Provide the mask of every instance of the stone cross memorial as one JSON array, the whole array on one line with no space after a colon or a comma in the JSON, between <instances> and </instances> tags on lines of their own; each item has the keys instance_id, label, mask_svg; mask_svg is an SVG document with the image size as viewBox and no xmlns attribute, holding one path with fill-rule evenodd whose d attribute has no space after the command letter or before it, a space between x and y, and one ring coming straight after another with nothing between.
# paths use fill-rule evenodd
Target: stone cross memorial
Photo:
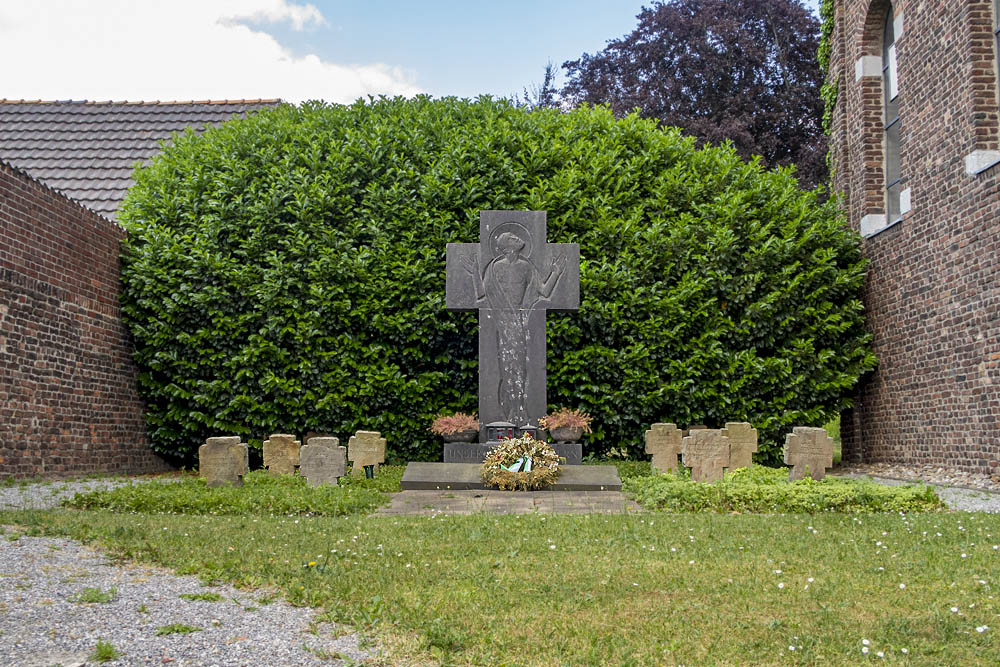
<instances>
[{"instance_id":1,"label":"stone cross memorial","mask_svg":"<svg viewBox=\"0 0 1000 667\"><path fill-rule=\"evenodd\" d=\"M517 426L536 425L547 412L546 381L546 311L575 311L579 305L579 244L547 244L546 211L509 211L488 210L480 212L480 243L451 243L447 244L446 309L456 311L479 311L479 415L482 441L486 440L486 426L493 422L509 422Z\"/></svg>"},{"instance_id":2,"label":"stone cross memorial","mask_svg":"<svg viewBox=\"0 0 1000 667\"><path fill-rule=\"evenodd\" d=\"M300 442L296 440L294 435L284 434L272 434L269 439L263 442L263 464L268 469L268 473L273 476L284 475L293 475L300 462L299 454Z\"/></svg>"},{"instance_id":3,"label":"stone cross memorial","mask_svg":"<svg viewBox=\"0 0 1000 667\"><path fill-rule=\"evenodd\" d=\"M381 437L380 432L360 431L350 438L348 445L348 458L352 463L352 475L359 476L364 472L367 477L371 477L378 472L379 464L385 461L386 445L386 438Z\"/></svg>"},{"instance_id":4,"label":"stone cross memorial","mask_svg":"<svg viewBox=\"0 0 1000 667\"><path fill-rule=\"evenodd\" d=\"M827 468L833 466L833 439L829 437L825 429L816 427L794 427L793 433L787 434L784 449L784 462L792 467L789 472L789 481L801 480L808 474L813 480L822 480L825 476Z\"/></svg>"},{"instance_id":5,"label":"stone cross memorial","mask_svg":"<svg viewBox=\"0 0 1000 667\"><path fill-rule=\"evenodd\" d=\"M684 466L691 468L691 477L693 481L708 482L716 482L723 478L724 471L730 464L730 439L722 434L722 430L712 429L691 430L689 435L682 439L682 453Z\"/></svg>"},{"instance_id":6,"label":"stone cross memorial","mask_svg":"<svg viewBox=\"0 0 1000 667\"><path fill-rule=\"evenodd\" d=\"M758 451L758 436L757 431L750 423L742 422L727 422L722 430L722 435L728 437L730 442L729 470L740 468L746 468L752 466L752 454Z\"/></svg>"},{"instance_id":7,"label":"stone cross memorial","mask_svg":"<svg viewBox=\"0 0 1000 667\"><path fill-rule=\"evenodd\" d=\"M205 478L208 487L216 487L225 485L238 486L243 486L243 477L248 471L248 447L238 435L229 437L213 437L207 438L205 443L199 447L199 475Z\"/></svg>"},{"instance_id":8,"label":"stone cross memorial","mask_svg":"<svg viewBox=\"0 0 1000 667\"><path fill-rule=\"evenodd\" d=\"M670 472L675 473L679 470L678 459L682 446L682 433L674 423L655 423L645 433L645 452L652 455L651 467L657 472Z\"/></svg>"},{"instance_id":9,"label":"stone cross memorial","mask_svg":"<svg viewBox=\"0 0 1000 667\"><path fill-rule=\"evenodd\" d=\"M311 437L300 450L300 475L307 479L309 486L314 487L325 484L334 486L338 484L338 478L346 474L347 449L339 444L339 438L333 437Z\"/></svg>"}]
</instances>

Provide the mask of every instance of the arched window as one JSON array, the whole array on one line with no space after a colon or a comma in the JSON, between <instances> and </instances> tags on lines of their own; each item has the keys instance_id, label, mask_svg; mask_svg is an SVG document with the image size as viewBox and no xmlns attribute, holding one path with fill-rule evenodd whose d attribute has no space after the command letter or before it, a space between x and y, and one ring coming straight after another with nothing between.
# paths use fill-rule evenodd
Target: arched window
<instances>
[{"instance_id":1,"label":"arched window","mask_svg":"<svg viewBox=\"0 0 1000 667\"><path fill-rule=\"evenodd\" d=\"M893 224L901 219L901 193L902 189L900 163L900 122L899 113L897 68L895 42L894 13L891 4L887 11L883 30L882 69L884 100L884 128L886 208L886 224Z\"/></svg>"}]
</instances>

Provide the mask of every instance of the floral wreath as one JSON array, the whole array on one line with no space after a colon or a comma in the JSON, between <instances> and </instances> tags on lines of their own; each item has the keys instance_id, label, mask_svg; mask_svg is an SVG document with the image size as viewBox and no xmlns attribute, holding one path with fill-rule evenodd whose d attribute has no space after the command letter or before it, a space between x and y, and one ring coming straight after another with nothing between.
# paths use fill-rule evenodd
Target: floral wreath
<instances>
[{"instance_id":1,"label":"floral wreath","mask_svg":"<svg viewBox=\"0 0 1000 667\"><path fill-rule=\"evenodd\" d=\"M534 439L529 433L519 438L511 438L503 440L487 454L481 469L481 479L487 487L496 487L503 490L535 490L542 489L554 483L560 475L559 465L563 460L546 442Z\"/></svg>"}]
</instances>

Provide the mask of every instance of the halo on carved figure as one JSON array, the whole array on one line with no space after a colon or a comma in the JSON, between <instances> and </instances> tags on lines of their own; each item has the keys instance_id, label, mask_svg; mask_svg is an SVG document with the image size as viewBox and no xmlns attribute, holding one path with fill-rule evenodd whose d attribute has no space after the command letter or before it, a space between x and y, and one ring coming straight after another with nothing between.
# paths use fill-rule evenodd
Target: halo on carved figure
<instances>
[{"instance_id":1,"label":"halo on carved figure","mask_svg":"<svg viewBox=\"0 0 1000 667\"><path fill-rule=\"evenodd\" d=\"M519 223L511 221L503 223L491 232L490 237L490 250L493 257L498 257L504 254L504 250L500 247L500 237L506 233L510 233L517 237L523 242L523 246L519 250L519 255L524 258L530 257L532 248L532 241L530 232L525 226Z\"/></svg>"}]
</instances>

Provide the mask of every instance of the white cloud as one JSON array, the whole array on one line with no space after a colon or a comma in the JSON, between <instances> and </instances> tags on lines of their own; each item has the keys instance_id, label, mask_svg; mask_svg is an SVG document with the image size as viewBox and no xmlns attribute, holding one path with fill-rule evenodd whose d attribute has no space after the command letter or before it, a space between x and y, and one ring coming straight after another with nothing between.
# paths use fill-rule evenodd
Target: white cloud
<instances>
[{"instance_id":1,"label":"white cloud","mask_svg":"<svg viewBox=\"0 0 1000 667\"><path fill-rule=\"evenodd\" d=\"M315 6L284 0L106 0L83 2L76 0L36 0L4 3L0 11L0 98L19 99L161 100L281 98L292 103L314 98L346 104L366 95L413 95L420 92L413 72L384 64L341 64L326 62L315 55L296 57L269 34L240 22L289 23L295 31L325 25L325 19Z\"/></svg>"},{"instance_id":2,"label":"white cloud","mask_svg":"<svg viewBox=\"0 0 1000 667\"><path fill-rule=\"evenodd\" d=\"M247 3L226 3L233 7L232 19L246 19L260 23L278 23L286 21L290 22L294 30L302 32L309 23L314 23L318 26L328 25L318 8L311 4L301 5L290 4L285 0L261 0L249 6L254 7L248 14L247 9Z\"/></svg>"}]
</instances>

